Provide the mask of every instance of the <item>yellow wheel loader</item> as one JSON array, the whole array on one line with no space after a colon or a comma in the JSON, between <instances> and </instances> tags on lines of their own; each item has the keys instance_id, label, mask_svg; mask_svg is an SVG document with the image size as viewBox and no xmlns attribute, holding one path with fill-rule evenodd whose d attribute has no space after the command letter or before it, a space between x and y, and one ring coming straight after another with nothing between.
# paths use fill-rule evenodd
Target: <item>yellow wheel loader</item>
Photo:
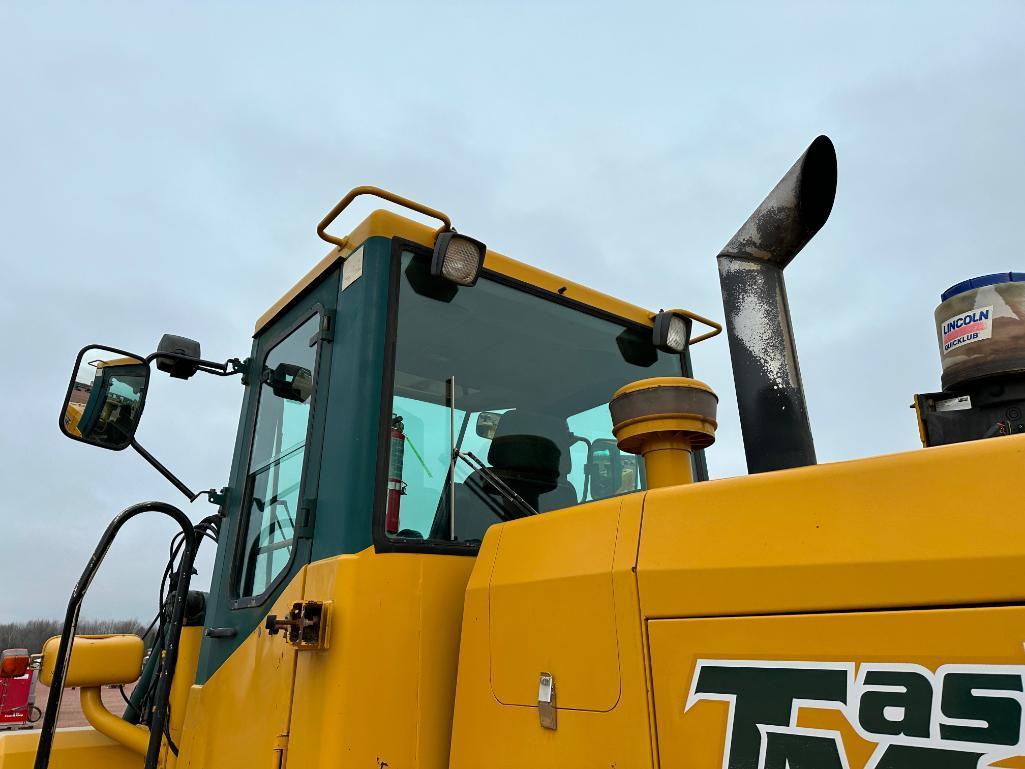
<instances>
[{"instance_id":1,"label":"yellow wheel loader","mask_svg":"<svg viewBox=\"0 0 1025 769\"><path fill-rule=\"evenodd\" d=\"M1025 274L1011 273L973 278L946 291L935 313L943 374L940 390L913 397L923 448L912 452L817 465L788 308L783 271L828 220L836 189L836 157L830 140L818 137L717 257L749 475L710 481L703 458L715 436L717 396L691 369L690 347L720 333L720 325L686 309L649 311L506 257L454 228L446 214L373 187L356 188L317 227L333 249L256 322L251 352L223 363L203 359L198 342L168 334L148 356L92 344L80 353L58 422L69 438L110 449L138 451L188 498L217 508L205 517L160 501L137 504L113 518L71 595L63 635L46 643L40 677L52 690L40 731L0 735L0 768L363 769L607 768L720 769L966 769L1025 766L1025 521L1014 496L1025 453ZM245 390L230 477L222 488L195 492L135 439L153 367L179 380L209 373ZM149 657L136 636L76 636L80 604L118 529L130 518L169 515L179 527L161 586L163 605ZM437 221L431 226L379 209L343 237L333 233L337 217L360 195L376 196ZM209 593L189 589L196 550L211 539L218 550ZM56 729L61 693L75 687L91 727ZM98 687L135 683L124 714L105 709ZM92 396L100 430L82 419Z\"/></svg>"}]
</instances>

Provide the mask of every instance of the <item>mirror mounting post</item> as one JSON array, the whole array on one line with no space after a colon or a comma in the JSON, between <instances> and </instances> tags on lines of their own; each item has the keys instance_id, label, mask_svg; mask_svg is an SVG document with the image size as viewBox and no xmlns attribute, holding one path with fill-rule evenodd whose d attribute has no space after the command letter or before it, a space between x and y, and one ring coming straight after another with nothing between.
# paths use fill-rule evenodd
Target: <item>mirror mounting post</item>
<instances>
[{"instance_id":1,"label":"mirror mounting post","mask_svg":"<svg viewBox=\"0 0 1025 769\"><path fill-rule=\"evenodd\" d=\"M173 485L187 497L191 503L200 495L193 492L176 476L135 440L133 436L130 446Z\"/></svg>"}]
</instances>

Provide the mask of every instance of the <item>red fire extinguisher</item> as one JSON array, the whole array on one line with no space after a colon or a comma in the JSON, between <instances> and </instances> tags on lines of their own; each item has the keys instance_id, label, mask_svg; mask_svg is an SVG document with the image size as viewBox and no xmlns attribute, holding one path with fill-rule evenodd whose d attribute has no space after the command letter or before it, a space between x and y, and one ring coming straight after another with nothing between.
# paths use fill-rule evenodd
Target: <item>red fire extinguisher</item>
<instances>
[{"instance_id":1,"label":"red fire extinguisher","mask_svg":"<svg viewBox=\"0 0 1025 769\"><path fill-rule=\"evenodd\" d=\"M400 497L405 494L405 484L402 479L405 442L405 436L403 430L403 420L401 416L393 414L391 429L391 438L389 467L387 485L388 492L386 516L386 532L390 535L397 534L399 530L400 510Z\"/></svg>"}]
</instances>

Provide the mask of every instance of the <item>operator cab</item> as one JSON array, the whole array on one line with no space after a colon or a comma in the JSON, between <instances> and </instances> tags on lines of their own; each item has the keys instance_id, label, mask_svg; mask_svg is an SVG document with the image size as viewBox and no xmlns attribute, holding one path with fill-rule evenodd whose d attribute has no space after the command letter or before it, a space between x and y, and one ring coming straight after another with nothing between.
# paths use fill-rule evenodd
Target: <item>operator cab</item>
<instances>
[{"instance_id":1,"label":"operator cab","mask_svg":"<svg viewBox=\"0 0 1025 769\"><path fill-rule=\"evenodd\" d=\"M531 514L521 503L542 513L645 488L643 460L617 451L608 404L612 394L625 384L649 377L685 375L688 367L684 355L655 348L650 327L639 325L486 267L473 287L456 287L430 275L430 253L411 246L400 251L393 367L388 372L390 437L385 530L390 541L477 547L489 525ZM454 480L450 468L453 450L466 459L456 462Z\"/></svg>"}]
</instances>

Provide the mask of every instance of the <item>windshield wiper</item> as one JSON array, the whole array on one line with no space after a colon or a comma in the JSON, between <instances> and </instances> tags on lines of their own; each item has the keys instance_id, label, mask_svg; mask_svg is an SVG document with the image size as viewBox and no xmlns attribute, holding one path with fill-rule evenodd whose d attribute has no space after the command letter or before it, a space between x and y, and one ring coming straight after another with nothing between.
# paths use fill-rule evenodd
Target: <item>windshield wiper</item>
<instances>
[{"instance_id":1,"label":"windshield wiper","mask_svg":"<svg viewBox=\"0 0 1025 769\"><path fill-rule=\"evenodd\" d=\"M478 458L471 452L461 452L458 446L455 425L455 402L456 384L454 375L446 379L446 398L450 413L450 445L451 449L448 478L449 490L449 534L452 541L456 541L455 468L457 460L461 459L474 470L478 470L481 474L505 499L513 504L523 514L517 517L536 515L537 511L531 506ZM502 515L505 520L513 520L515 517ZM462 437L462 431L460 431L460 442ZM469 417L468 411L465 419Z\"/></svg>"},{"instance_id":2,"label":"windshield wiper","mask_svg":"<svg viewBox=\"0 0 1025 769\"><path fill-rule=\"evenodd\" d=\"M524 517L539 514L536 510L519 495L490 468L485 465L478 457L471 452L462 452L455 449L452 460L461 459L473 470L479 471L484 478L507 500L519 508L522 515L518 516L502 516L507 520L514 520L520 517Z\"/></svg>"}]
</instances>

